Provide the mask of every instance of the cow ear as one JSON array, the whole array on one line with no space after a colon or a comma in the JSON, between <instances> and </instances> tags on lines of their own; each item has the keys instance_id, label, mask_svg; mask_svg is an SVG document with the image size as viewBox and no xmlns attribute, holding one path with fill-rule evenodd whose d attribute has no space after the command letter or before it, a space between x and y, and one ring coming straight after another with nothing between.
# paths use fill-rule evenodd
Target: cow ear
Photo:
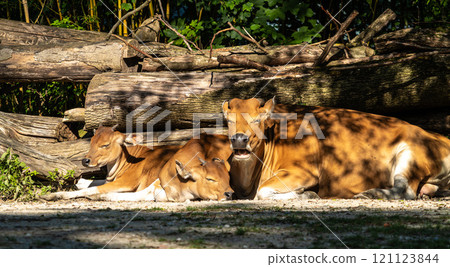
<instances>
[{"instance_id":1,"label":"cow ear","mask_svg":"<svg viewBox=\"0 0 450 267\"><path fill-rule=\"evenodd\" d=\"M114 133L114 138L116 142L120 145L123 145L125 142L126 137L125 134L118 132L114 132L113 135Z\"/></svg>"},{"instance_id":2,"label":"cow ear","mask_svg":"<svg viewBox=\"0 0 450 267\"><path fill-rule=\"evenodd\" d=\"M230 110L229 105L229 101L225 100L222 104L222 108L224 115L225 118L227 118L227 115Z\"/></svg>"},{"instance_id":3,"label":"cow ear","mask_svg":"<svg viewBox=\"0 0 450 267\"><path fill-rule=\"evenodd\" d=\"M266 102L263 107L260 108L260 112L263 113L265 113L270 117L274 109L276 103L275 102L275 95L274 97Z\"/></svg>"},{"instance_id":4,"label":"cow ear","mask_svg":"<svg viewBox=\"0 0 450 267\"><path fill-rule=\"evenodd\" d=\"M195 180L192 175L189 171L185 169L185 167L180 161L176 160L175 159L176 166L176 170L178 174L179 175L184 179L186 180L191 179L195 181Z\"/></svg>"},{"instance_id":5,"label":"cow ear","mask_svg":"<svg viewBox=\"0 0 450 267\"><path fill-rule=\"evenodd\" d=\"M139 134L128 134L125 139L124 142L125 145L129 146L133 146L144 143L143 142L143 136Z\"/></svg>"}]
</instances>

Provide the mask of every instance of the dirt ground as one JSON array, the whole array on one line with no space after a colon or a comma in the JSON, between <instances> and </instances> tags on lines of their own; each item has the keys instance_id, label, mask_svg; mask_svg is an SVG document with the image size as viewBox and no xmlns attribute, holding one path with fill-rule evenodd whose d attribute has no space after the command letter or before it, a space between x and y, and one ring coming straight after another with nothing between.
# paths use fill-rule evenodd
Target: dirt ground
<instances>
[{"instance_id":1,"label":"dirt ground","mask_svg":"<svg viewBox=\"0 0 450 267\"><path fill-rule=\"evenodd\" d=\"M342 200L250 201L245 200L221 202L212 201L177 203L131 202L101 202L78 199L78 200L50 202L20 202L0 201L0 248L208 248L343 248L347 247L352 248L450 248L450 199L445 199L422 201Z\"/></svg>"}]
</instances>

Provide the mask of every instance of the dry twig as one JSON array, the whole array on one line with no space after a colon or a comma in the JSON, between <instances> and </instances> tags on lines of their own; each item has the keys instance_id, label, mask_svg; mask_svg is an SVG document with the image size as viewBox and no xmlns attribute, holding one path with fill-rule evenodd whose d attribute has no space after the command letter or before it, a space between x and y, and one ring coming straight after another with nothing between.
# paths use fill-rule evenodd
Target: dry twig
<instances>
[{"instance_id":1,"label":"dry twig","mask_svg":"<svg viewBox=\"0 0 450 267\"><path fill-rule=\"evenodd\" d=\"M215 39L217 35L223 32L229 31L234 29L231 28L229 28L221 30L214 34L212 39L210 43L210 54L209 58L213 57L212 56L212 52L213 48L212 46Z\"/></svg>"},{"instance_id":2,"label":"dry twig","mask_svg":"<svg viewBox=\"0 0 450 267\"><path fill-rule=\"evenodd\" d=\"M146 0L142 5L135 9L129 12L120 18L116 23L111 29L108 34L106 38L106 40L109 40L111 36L115 31L118 26L125 20L132 15L136 13L146 7L152 1L150 0Z\"/></svg>"},{"instance_id":3,"label":"dry twig","mask_svg":"<svg viewBox=\"0 0 450 267\"><path fill-rule=\"evenodd\" d=\"M318 66L324 63L327 56L335 42L339 39L344 32L346 28L350 25L353 20L359 13L355 10L349 16L342 24L340 28L336 34L330 39L321 55L318 57L314 64L314 66Z\"/></svg>"},{"instance_id":4,"label":"dry twig","mask_svg":"<svg viewBox=\"0 0 450 267\"><path fill-rule=\"evenodd\" d=\"M229 22L228 23L228 24L232 30L236 32L242 37L248 41L254 44L265 53L268 54L268 51L261 46L257 41L252 38L250 38L245 35L237 29Z\"/></svg>"}]
</instances>

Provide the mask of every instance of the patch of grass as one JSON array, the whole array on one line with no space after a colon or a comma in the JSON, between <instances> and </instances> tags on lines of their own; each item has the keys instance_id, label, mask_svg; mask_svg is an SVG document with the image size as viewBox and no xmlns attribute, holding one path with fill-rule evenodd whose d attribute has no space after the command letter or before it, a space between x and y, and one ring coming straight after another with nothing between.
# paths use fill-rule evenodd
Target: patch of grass
<instances>
[{"instance_id":1,"label":"patch of grass","mask_svg":"<svg viewBox=\"0 0 450 267\"><path fill-rule=\"evenodd\" d=\"M206 246L206 244L204 240L202 239L194 239L189 241L189 246L192 248L205 248Z\"/></svg>"},{"instance_id":2,"label":"patch of grass","mask_svg":"<svg viewBox=\"0 0 450 267\"><path fill-rule=\"evenodd\" d=\"M165 209L161 207L154 207L146 209L144 211L152 212L161 211L165 211Z\"/></svg>"},{"instance_id":3,"label":"patch of grass","mask_svg":"<svg viewBox=\"0 0 450 267\"><path fill-rule=\"evenodd\" d=\"M238 227L235 232L236 235L241 236L245 235L245 234L248 230L247 228L243 227Z\"/></svg>"}]
</instances>

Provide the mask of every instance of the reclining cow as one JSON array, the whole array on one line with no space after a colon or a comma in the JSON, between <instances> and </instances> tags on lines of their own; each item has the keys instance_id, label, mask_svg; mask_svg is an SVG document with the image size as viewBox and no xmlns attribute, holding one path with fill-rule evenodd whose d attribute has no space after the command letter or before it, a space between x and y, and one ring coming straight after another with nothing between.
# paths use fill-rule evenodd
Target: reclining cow
<instances>
[{"instance_id":1,"label":"reclining cow","mask_svg":"<svg viewBox=\"0 0 450 267\"><path fill-rule=\"evenodd\" d=\"M275 105L274 99L268 101L264 104L256 99L234 99L223 103L222 108L228 124L233 153L231 158L230 183L238 198L253 199L280 199L317 197L316 193L323 198L353 198L413 199L419 196L431 196L450 187L450 140L437 134L427 132L420 128L397 119L352 110L315 107Z\"/></svg>"},{"instance_id":2,"label":"reclining cow","mask_svg":"<svg viewBox=\"0 0 450 267\"><path fill-rule=\"evenodd\" d=\"M68 199L91 196L97 194L103 194L115 192L135 192L140 191L146 188L156 180L160 170L165 163L177 152L180 146L173 146L155 147L153 150L145 146L139 145L135 145L136 141L131 137L117 131L115 131L115 127L108 127L100 126L96 131L90 142L90 148L86 156L82 161L83 166L88 167L107 167L107 175L105 183L99 186L85 188L77 191L59 192L48 194L41 197L46 200Z\"/></svg>"},{"instance_id":3,"label":"reclining cow","mask_svg":"<svg viewBox=\"0 0 450 267\"><path fill-rule=\"evenodd\" d=\"M223 135L210 135L203 133L198 139L194 138L189 141L168 160L159 173L159 178L152 185L140 192L124 194L103 194L90 197L91 199L100 200L155 200L159 202L164 201L182 201L198 199L207 200L222 200L231 199L233 192L229 184L229 164L225 161L231 154L230 144L227 136Z\"/></svg>"}]
</instances>

